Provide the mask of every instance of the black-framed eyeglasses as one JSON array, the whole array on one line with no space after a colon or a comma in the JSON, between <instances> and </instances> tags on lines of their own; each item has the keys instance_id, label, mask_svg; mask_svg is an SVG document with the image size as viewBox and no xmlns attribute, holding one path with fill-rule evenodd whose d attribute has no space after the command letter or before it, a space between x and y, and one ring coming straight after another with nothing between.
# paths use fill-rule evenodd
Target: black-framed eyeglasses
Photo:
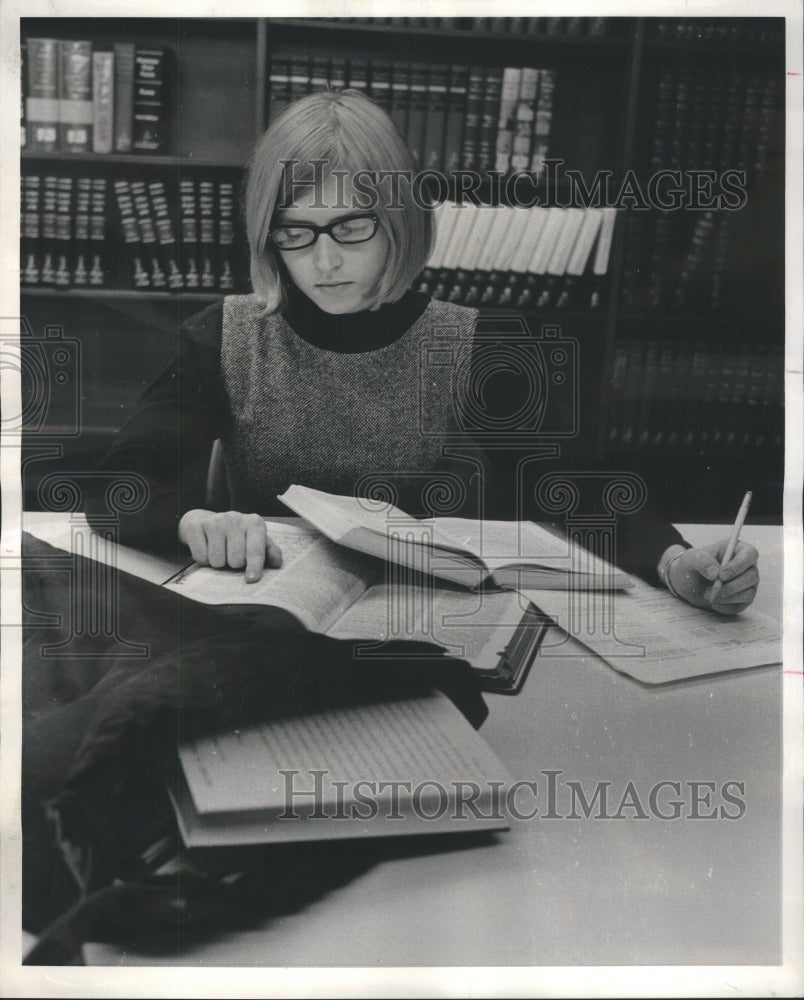
<instances>
[{"instance_id":1,"label":"black-framed eyeglasses","mask_svg":"<svg viewBox=\"0 0 804 1000\"><path fill-rule=\"evenodd\" d=\"M327 234L338 243L347 245L363 243L373 238L377 231L379 220L376 215L369 213L360 213L339 218L324 226L317 226L311 223L283 224L273 226L268 234L269 239L279 250L286 251L299 250L313 245L321 234Z\"/></svg>"}]
</instances>

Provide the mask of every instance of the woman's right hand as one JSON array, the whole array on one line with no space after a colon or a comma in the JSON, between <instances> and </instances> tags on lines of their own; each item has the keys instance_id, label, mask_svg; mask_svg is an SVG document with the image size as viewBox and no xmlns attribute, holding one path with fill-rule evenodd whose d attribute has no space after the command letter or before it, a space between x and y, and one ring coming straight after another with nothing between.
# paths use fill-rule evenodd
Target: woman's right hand
<instances>
[{"instance_id":1,"label":"woman's right hand","mask_svg":"<svg viewBox=\"0 0 804 1000\"><path fill-rule=\"evenodd\" d=\"M193 509L184 514L180 520L178 530L179 540L188 546L194 560L199 564L219 568L245 569L246 583L258 582L265 564L275 569L282 565L282 552L268 534L265 520L256 514L246 514L236 511L217 512L201 509Z\"/></svg>"}]
</instances>

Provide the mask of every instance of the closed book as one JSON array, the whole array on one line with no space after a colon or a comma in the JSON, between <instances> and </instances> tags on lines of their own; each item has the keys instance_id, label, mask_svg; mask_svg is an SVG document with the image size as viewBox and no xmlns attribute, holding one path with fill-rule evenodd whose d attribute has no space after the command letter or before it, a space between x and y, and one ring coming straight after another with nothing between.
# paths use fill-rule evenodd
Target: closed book
<instances>
[{"instance_id":1,"label":"closed book","mask_svg":"<svg viewBox=\"0 0 804 1000\"><path fill-rule=\"evenodd\" d=\"M155 289L163 289L167 287L167 279L157 236L155 222L152 212L145 181L141 180L131 180L130 187L142 242L144 263L149 267L151 286Z\"/></svg>"},{"instance_id":2,"label":"closed book","mask_svg":"<svg viewBox=\"0 0 804 1000\"><path fill-rule=\"evenodd\" d=\"M164 180L150 180L147 186L157 239L159 244L161 261L167 278L167 287L171 290L177 290L183 288L184 284L183 276L178 263L178 250L175 226L173 222L174 213L170 210Z\"/></svg>"},{"instance_id":3,"label":"closed book","mask_svg":"<svg viewBox=\"0 0 804 1000\"><path fill-rule=\"evenodd\" d=\"M390 109L390 116L402 135L407 136L407 123L410 98L410 66L404 63L394 62L392 66Z\"/></svg>"},{"instance_id":4,"label":"closed book","mask_svg":"<svg viewBox=\"0 0 804 1000\"><path fill-rule=\"evenodd\" d=\"M347 84L348 70L348 60L344 57L339 56L331 58L329 66L329 85L331 89L340 90L345 88Z\"/></svg>"},{"instance_id":5,"label":"closed book","mask_svg":"<svg viewBox=\"0 0 804 1000\"><path fill-rule=\"evenodd\" d=\"M411 67L410 76L409 105L407 123L407 140L415 162L419 166L423 166L423 148L425 132L425 120L428 110L427 77L427 65L414 62Z\"/></svg>"},{"instance_id":6,"label":"closed book","mask_svg":"<svg viewBox=\"0 0 804 1000\"><path fill-rule=\"evenodd\" d=\"M158 152L164 150L166 143L168 90L167 69L168 49L163 48L136 48L135 55L134 98L132 136L132 149L136 152Z\"/></svg>"},{"instance_id":7,"label":"closed book","mask_svg":"<svg viewBox=\"0 0 804 1000\"><path fill-rule=\"evenodd\" d=\"M107 258L107 189L108 183L105 177L92 178L91 193L91 207L89 240L91 264L89 275L89 285L98 287L106 285L108 280L109 268Z\"/></svg>"},{"instance_id":8,"label":"closed book","mask_svg":"<svg viewBox=\"0 0 804 1000\"><path fill-rule=\"evenodd\" d=\"M544 169L544 161L548 154L551 130L556 80L556 73L552 70L540 70L539 79L539 90L536 107L533 134L533 147L531 151L531 164L530 169L537 174L541 174Z\"/></svg>"},{"instance_id":9,"label":"closed book","mask_svg":"<svg viewBox=\"0 0 804 1000\"><path fill-rule=\"evenodd\" d=\"M132 149L135 55L135 43L120 42L114 44L114 151L118 153L129 153Z\"/></svg>"},{"instance_id":10,"label":"closed book","mask_svg":"<svg viewBox=\"0 0 804 1000\"><path fill-rule=\"evenodd\" d=\"M233 258L234 238L234 184L230 181L219 181L218 186L218 197L217 201L218 213L218 288L222 291L232 291L235 285Z\"/></svg>"},{"instance_id":11,"label":"closed book","mask_svg":"<svg viewBox=\"0 0 804 1000\"><path fill-rule=\"evenodd\" d=\"M444 136L443 168L448 174L462 167L463 138L468 82L468 69L464 66L453 65L449 69Z\"/></svg>"},{"instance_id":12,"label":"closed book","mask_svg":"<svg viewBox=\"0 0 804 1000\"><path fill-rule=\"evenodd\" d=\"M25 149L28 141L27 132L26 109L26 105L29 92L28 67L28 58L27 41L23 39L21 45L20 86L21 103L20 108L20 145L21 149Z\"/></svg>"},{"instance_id":13,"label":"closed book","mask_svg":"<svg viewBox=\"0 0 804 1000\"><path fill-rule=\"evenodd\" d=\"M310 82L310 87L313 92L319 92L327 88L329 69L329 59L323 56L316 56L311 59L310 68L311 77Z\"/></svg>"},{"instance_id":14,"label":"closed book","mask_svg":"<svg viewBox=\"0 0 804 1000\"><path fill-rule=\"evenodd\" d=\"M214 181L200 181L198 185L199 220L200 287L205 290L214 290L217 286L217 248L216 225L215 190Z\"/></svg>"},{"instance_id":15,"label":"closed book","mask_svg":"<svg viewBox=\"0 0 804 1000\"><path fill-rule=\"evenodd\" d=\"M200 287L199 241L198 228L198 210L196 184L193 179L181 179L180 184L180 264L186 289L194 289Z\"/></svg>"},{"instance_id":16,"label":"closed book","mask_svg":"<svg viewBox=\"0 0 804 1000\"><path fill-rule=\"evenodd\" d=\"M110 51L95 51L92 55L93 130L92 135L92 148L94 153L107 154L112 152L114 145L114 53Z\"/></svg>"},{"instance_id":17,"label":"closed book","mask_svg":"<svg viewBox=\"0 0 804 1000\"><path fill-rule=\"evenodd\" d=\"M367 59L356 57L349 58L348 69L349 88L354 89L363 95L368 96L369 77L369 64Z\"/></svg>"},{"instance_id":18,"label":"closed book","mask_svg":"<svg viewBox=\"0 0 804 1000\"><path fill-rule=\"evenodd\" d=\"M268 84L268 123L273 122L289 102L290 72L290 61L288 57L274 56L271 61Z\"/></svg>"},{"instance_id":19,"label":"closed book","mask_svg":"<svg viewBox=\"0 0 804 1000\"><path fill-rule=\"evenodd\" d=\"M589 308L593 310L601 308L603 304L605 285L608 273L618 209L608 206L600 209L602 217L592 268L593 281L589 299Z\"/></svg>"},{"instance_id":20,"label":"closed book","mask_svg":"<svg viewBox=\"0 0 804 1000\"><path fill-rule=\"evenodd\" d=\"M477 165L478 147L480 132L485 84L485 70L481 67L476 66L470 68L468 73L461 158L460 168L465 169L474 169Z\"/></svg>"},{"instance_id":21,"label":"closed book","mask_svg":"<svg viewBox=\"0 0 804 1000\"><path fill-rule=\"evenodd\" d=\"M494 164L494 156L497 125L499 118L500 100L502 87L503 71L495 67L489 67L486 73L485 82L485 90L481 112L480 127L478 137L476 168L481 171L491 169Z\"/></svg>"},{"instance_id":22,"label":"closed book","mask_svg":"<svg viewBox=\"0 0 804 1000\"><path fill-rule=\"evenodd\" d=\"M146 257L129 181L123 178L119 178L114 181L114 188L120 225L126 251L129 261L129 275L132 286L136 289L146 289L151 287L151 282L146 263Z\"/></svg>"},{"instance_id":23,"label":"closed book","mask_svg":"<svg viewBox=\"0 0 804 1000\"><path fill-rule=\"evenodd\" d=\"M59 147L62 151L82 153L91 151L92 146L93 105L92 100L92 46L90 41L78 41L60 40L59 45Z\"/></svg>"},{"instance_id":24,"label":"closed book","mask_svg":"<svg viewBox=\"0 0 804 1000\"><path fill-rule=\"evenodd\" d=\"M289 74L288 97L289 103L293 103L309 93L311 88L312 74L311 61L309 57L301 56L291 56L289 63Z\"/></svg>"},{"instance_id":25,"label":"closed book","mask_svg":"<svg viewBox=\"0 0 804 1000\"><path fill-rule=\"evenodd\" d=\"M425 118L425 127L423 143L423 169L438 170L443 167L444 137L446 124L447 102L448 66L441 64L432 64L428 70L427 93L427 112Z\"/></svg>"},{"instance_id":26,"label":"closed book","mask_svg":"<svg viewBox=\"0 0 804 1000\"><path fill-rule=\"evenodd\" d=\"M54 270L54 282L57 288L66 288L70 286L72 273L73 235L73 199L74 179L70 176L62 176L57 179L57 205L55 235Z\"/></svg>"},{"instance_id":27,"label":"closed book","mask_svg":"<svg viewBox=\"0 0 804 1000\"><path fill-rule=\"evenodd\" d=\"M41 253L40 282L45 285L55 285L55 277L56 233L57 219L57 194L58 178L54 175L48 175L44 178L42 194L41 237Z\"/></svg>"},{"instance_id":28,"label":"closed book","mask_svg":"<svg viewBox=\"0 0 804 1000\"><path fill-rule=\"evenodd\" d=\"M39 175L21 175L21 201L22 205L20 258L20 279L22 284L31 286L38 285L40 278L41 203L42 182Z\"/></svg>"},{"instance_id":29,"label":"closed book","mask_svg":"<svg viewBox=\"0 0 804 1000\"><path fill-rule=\"evenodd\" d=\"M503 71L495 144L494 169L504 174L509 170L513 145L516 106L520 89L521 69L514 67L506 67Z\"/></svg>"},{"instance_id":30,"label":"closed book","mask_svg":"<svg viewBox=\"0 0 804 1000\"><path fill-rule=\"evenodd\" d=\"M90 246L90 228L92 181L90 177L80 177L76 179L74 222L73 262L72 285L79 287L88 286L91 267Z\"/></svg>"},{"instance_id":31,"label":"closed book","mask_svg":"<svg viewBox=\"0 0 804 1000\"><path fill-rule=\"evenodd\" d=\"M392 71L390 62L386 60L376 59L370 63L369 70L370 79L369 88L369 95L386 113L391 114L391 77Z\"/></svg>"},{"instance_id":32,"label":"closed book","mask_svg":"<svg viewBox=\"0 0 804 1000\"><path fill-rule=\"evenodd\" d=\"M27 55L28 93L26 105L27 133L27 148L33 152L51 152L59 149L59 42L54 39L30 37L27 41Z\"/></svg>"},{"instance_id":33,"label":"closed book","mask_svg":"<svg viewBox=\"0 0 804 1000\"><path fill-rule=\"evenodd\" d=\"M523 67L521 71L520 86L514 117L512 149L510 166L513 171L524 171L530 168L530 155L532 147L539 76L539 70L531 67Z\"/></svg>"}]
</instances>

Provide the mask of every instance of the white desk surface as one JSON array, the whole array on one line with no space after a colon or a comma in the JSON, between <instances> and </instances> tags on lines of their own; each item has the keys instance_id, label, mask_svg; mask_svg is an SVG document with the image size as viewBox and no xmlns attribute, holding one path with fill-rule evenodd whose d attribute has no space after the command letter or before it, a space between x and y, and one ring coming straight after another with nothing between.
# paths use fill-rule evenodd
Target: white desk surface
<instances>
[{"instance_id":1,"label":"white desk surface","mask_svg":"<svg viewBox=\"0 0 804 1000\"><path fill-rule=\"evenodd\" d=\"M487 695L490 715L480 732L515 778L538 781L537 805L546 808L546 771L558 771L557 812L569 813L569 781L579 782L589 797L598 782L610 782L609 801L619 805L630 781L645 808L651 789L662 780L680 782L685 806L680 819L634 818L634 810L624 810L624 819L533 819L514 823L510 831L469 847L450 837L449 848L384 862L293 915L267 921L259 928L233 932L169 959L169 964L195 966L459 966L776 964L781 958L781 670L751 670L652 689L621 675L579 648L579 657L536 661L519 696ZM767 614L778 615L781 592L781 529L746 526L741 537L760 548L763 579L755 605ZM738 819L691 819L691 782L714 782L713 806L724 803L719 790L729 781L744 782L745 813ZM166 958L92 945L85 951L91 964L165 965ZM70 530L66 515L26 515L26 527L45 540L65 544ZM172 565L120 549L119 566L153 579L165 579ZM729 531L721 526L681 526L691 542L715 540Z\"/></svg>"}]
</instances>

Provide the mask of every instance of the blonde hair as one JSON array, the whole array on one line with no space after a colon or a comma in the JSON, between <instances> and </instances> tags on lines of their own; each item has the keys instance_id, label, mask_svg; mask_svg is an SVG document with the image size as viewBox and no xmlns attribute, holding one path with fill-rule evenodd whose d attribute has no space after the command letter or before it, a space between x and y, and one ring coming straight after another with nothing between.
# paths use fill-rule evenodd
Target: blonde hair
<instances>
[{"instance_id":1,"label":"blonde hair","mask_svg":"<svg viewBox=\"0 0 804 1000\"><path fill-rule=\"evenodd\" d=\"M424 267L432 250L434 231L432 212L414 201L410 180L415 176L416 165L408 145L388 115L366 96L354 90L313 93L291 104L280 113L257 143L249 166L245 201L246 225L251 259L250 268L252 285L263 315L282 309L286 300L284 281L288 280L268 236L277 206L291 203L293 191L313 184L315 177L340 169L350 177L361 171L391 171L403 178L393 188L380 188L380 184L361 183L362 188L371 188L376 204L371 206L390 244L388 263L373 305L397 301Z\"/></svg>"}]
</instances>

